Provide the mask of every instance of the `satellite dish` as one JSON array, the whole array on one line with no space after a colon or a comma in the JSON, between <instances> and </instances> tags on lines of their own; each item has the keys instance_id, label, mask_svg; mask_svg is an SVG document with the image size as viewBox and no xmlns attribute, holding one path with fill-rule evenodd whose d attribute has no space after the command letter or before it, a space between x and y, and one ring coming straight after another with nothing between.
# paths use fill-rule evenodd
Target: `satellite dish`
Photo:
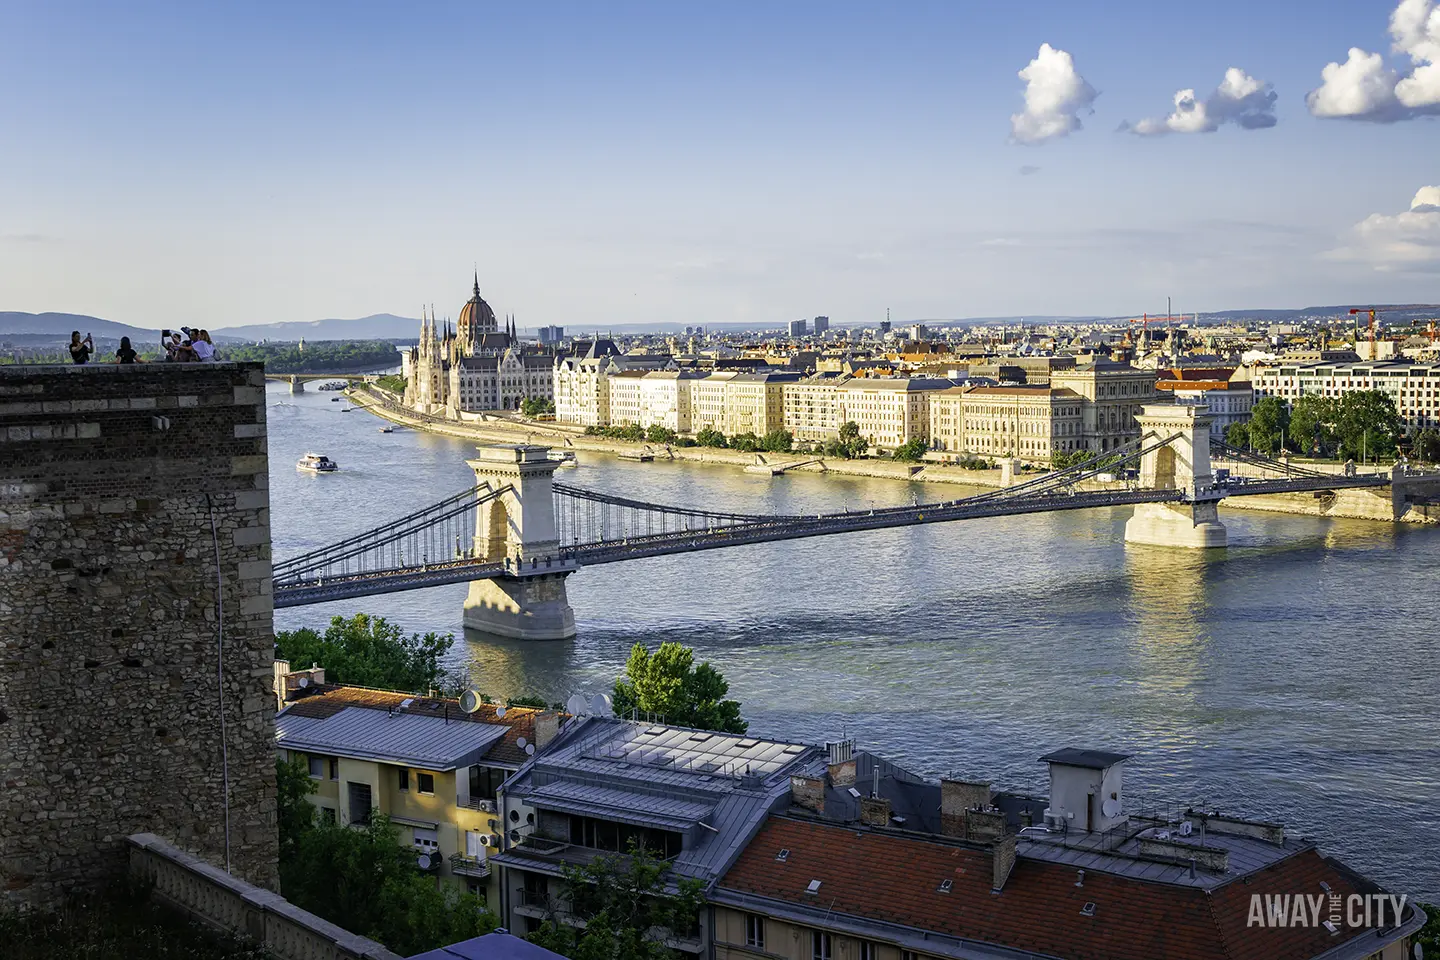
<instances>
[{"instance_id":1,"label":"satellite dish","mask_svg":"<svg viewBox=\"0 0 1440 960\"><path fill-rule=\"evenodd\" d=\"M500 719L504 718L507 712L506 707L502 706L498 706L496 709L496 717Z\"/></svg>"},{"instance_id":2,"label":"satellite dish","mask_svg":"<svg viewBox=\"0 0 1440 960\"><path fill-rule=\"evenodd\" d=\"M527 755L533 756L535 754L536 750L535 746L532 743L524 748Z\"/></svg>"},{"instance_id":3,"label":"satellite dish","mask_svg":"<svg viewBox=\"0 0 1440 960\"><path fill-rule=\"evenodd\" d=\"M1119 800L1112 798L1106 798L1102 804L1102 813L1107 817L1113 818L1119 816L1121 811L1121 804Z\"/></svg>"},{"instance_id":4,"label":"satellite dish","mask_svg":"<svg viewBox=\"0 0 1440 960\"><path fill-rule=\"evenodd\" d=\"M586 700L581 694L574 694L569 697L566 703L566 712L574 716L580 715L586 713Z\"/></svg>"},{"instance_id":5,"label":"satellite dish","mask_svg":"<svg viewBox=\"0 0 1440 960\"><path fill-rule=\"evenodd\" d=\"M460 699L460 706L463 712L467 714L473 713L479 708L481 701L477 692L473 690L466 690L462 695Z\"/></svg>"},{"instance_id":6,"label":"satellite dish","mask_svg":"<svg viewBox=\"0 0 1440 960\"><path fill-rule=\"evenodd\" d=\"M527 740L524 736L517 738L517 743L520 748L524 749L527 745Z\"/></svg>"},{"instance_id":7,"label":"satellite dish","mask_svg":"<svg viewBox=\"0 0 1440 960\"><path fill-rule=\"evenodd\" d=\"M307 677L301 676L298 681L298 686L301 688L307 688L310 684L310 679Z\"/></svg>"},{"instance_id":8,"label":"satellite dish","mask_svg":"<svg viewBox=\"0 0 1440 960\"><path fill-rule=\"evenodd\" d=\"M612 704L611 698L607 695L603 694L598 694L590 699L590 712L596 716L605 717L613 715Z\"/></svg>"}]
</instances>

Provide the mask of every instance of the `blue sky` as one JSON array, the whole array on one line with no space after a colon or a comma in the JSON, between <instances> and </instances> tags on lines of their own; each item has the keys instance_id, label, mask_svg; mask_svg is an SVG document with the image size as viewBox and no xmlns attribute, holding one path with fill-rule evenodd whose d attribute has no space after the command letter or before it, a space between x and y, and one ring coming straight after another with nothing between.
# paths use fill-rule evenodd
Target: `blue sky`
<instances>
[{"instance_id":1,"label":"blue sky","mask_svg":"<svg viewBox=\"0 0 1440 960\"><path fill-rule=\"evenodd\" d=\"M1181 311L1348 302L1440 300L1440 214L1404 213L1420 188L1440 183L1440 119L1418 117L1387 122L1313 117L1305 96L1352 45L1381 54L1403 74L1413 66L1386 29L1396 2L1028 3L822 3L92 4L3 0L0 4L0 309L79 311L148 327L197 320L212 327L374 313L458 312L477 262L487 300L525 325L664 322L774 322L824 312L840 323L919 317L1157 312L1169 294ZM1274 88L1274 127L1142 137L1116 128L1169 114L1176 90L1211 94L1231 66ZM1031 144L1012 142L1011 117L1025 108L1023 71L1045 42L1066 53L1097 96L1072 133Z\"/></svg>"}]
</instances>

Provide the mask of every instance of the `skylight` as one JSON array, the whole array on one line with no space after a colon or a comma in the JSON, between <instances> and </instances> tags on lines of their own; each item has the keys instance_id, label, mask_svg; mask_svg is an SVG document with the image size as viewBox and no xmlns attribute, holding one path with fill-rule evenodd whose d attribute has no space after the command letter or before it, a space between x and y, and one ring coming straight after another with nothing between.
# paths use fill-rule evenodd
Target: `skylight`
<instances>
[{"instance_id":1,"label":"skylight","mask_svg":"<svg viewBox=\"0 0 1440 960\"><path fill-rule=\"evenodd\" d=\"M807 886L806 893L812 895L818 894L818 892L822 884L822 881L817 879L812 879Z\"/></svg>"}]
</instances>

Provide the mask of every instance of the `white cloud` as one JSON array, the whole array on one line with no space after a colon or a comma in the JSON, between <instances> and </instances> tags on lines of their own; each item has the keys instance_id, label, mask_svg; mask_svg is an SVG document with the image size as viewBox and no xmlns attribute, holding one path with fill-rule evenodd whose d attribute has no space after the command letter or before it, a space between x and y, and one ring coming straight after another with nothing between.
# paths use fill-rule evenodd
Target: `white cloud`
<instances>
[{"instance_id":1,"label":"white cloud","mask_svg":"<svg viewBox=\"0 0 1440 960\"><path fill-rule=\"evenodd\" d=\"M1225 123L1233 123L1244 129L1262 129L1274 126L1277 122L1274 112L1276 96L1271 85L1255 79L1239 68L1230 67L1216 90L1203 101L1198 99L1193 89L1180 90L1174 96L1174 111L1165 119L1144 119L1133 125L1123 123L1121 128L1143 136L1171 133L1212 133Z\"/></svg>"},{"instance_id":2,"label":"white cloud","mask_svg":"<svg viewBox=\"0 0 1440 960\"><path fill-rule=\"evenodd\" d=\"M1081 112L1092 112L1092 105L1099 93L1077 73L1072 56L1066 51L1053 48L1047 43L1041 45L1037 56L1018 75L1026 84L1024 93L1025 111L1011 116L1012 140L1022 143L1035 144L1066 135L1082 127L1079 116Z\"/></svg>"},{"instance_id":3,"label":"white cloud","mask_svg":"<svg viewBox=\"0 0 1440 960\"><path fill-rule=\"evenodd\" d=\"M1330 258L1368 262L1381 272L1425 272L1440 271L1440 186L1424 186L1417 191L1407 211L1394 215L1372 214L1353 228L1351 245L1332 252Z\"/></svg>"},{"instance_id":4,"label":"white cloud","mask_svg":"<svg viewBox=\"0 0 1440 960\"><path fill-rule=\"evenodd\" d=\"M1322 69L1322 85L1307 95L1307 103L1313 115L1323 118L1343 118L1385 123L1429 115L1440 115L1440 7L1435 0L1402 0L1391 14L1389 27L1393 52L1410 58L1410 71L1404 75L1385 65L1383 55L1352 47L1344 64L1333 62Z\"/></svg>"}]
</instances>

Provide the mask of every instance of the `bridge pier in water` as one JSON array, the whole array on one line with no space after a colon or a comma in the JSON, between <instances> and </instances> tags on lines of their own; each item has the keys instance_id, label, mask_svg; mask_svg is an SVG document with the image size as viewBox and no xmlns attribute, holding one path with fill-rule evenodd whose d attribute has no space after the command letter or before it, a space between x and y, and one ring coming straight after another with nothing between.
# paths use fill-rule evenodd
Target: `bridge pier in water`
<instances>
[{"instance_id":1,"label":"bridge pier in water","mask_svg":"<svg viewBox=\"0 0 1440 960\"><path fill-rule=\"evenodd\" d=\"M289 392L293 395L305 392L304 381L300 376L291 376L289 379Z\"/></svg>"},{"instance_id":2,"label":"bridge pier in water","mask_svg":"<svg viewBox=\"0 0 1440 960\"><path fill-rule=\"evenodd\" d=\"M1125 542L1151 545L1186 548L1214 548L1227 546L1227 530L1218 517L1218 502L1221 496L1215 489L1210 459L1210 429L1212 421L1206 406L1171 404L1146 404L1137 419L1143 436L1162 439L1179 434L1172 442L1145 454L1140 465L1140 486L1152 489L1177 489L1186 492L1187 500L1182 502L1138 504L1125 527Z\"/></svg>"},{"instance_id":3,"label":"bridge pier in water","mask_svg":"<svg viewBox=\"0 0 1440 960\"><path fill-rule=\"evenodd\" d=\"M576 567L560 558L552 486L553 474L559 464L550 460L547 446L523 445L481 446L479 459L466 461L475 472L477 483L489 483L491 489L510 488L500 496L483 502L478 511L474 541L475 556L507 564L507 574L488 579L471 581L464 609L464 627L488 634L523 640L563 640L575 637L575 623L564 581Z\"/></svg>"}]
</instances>

